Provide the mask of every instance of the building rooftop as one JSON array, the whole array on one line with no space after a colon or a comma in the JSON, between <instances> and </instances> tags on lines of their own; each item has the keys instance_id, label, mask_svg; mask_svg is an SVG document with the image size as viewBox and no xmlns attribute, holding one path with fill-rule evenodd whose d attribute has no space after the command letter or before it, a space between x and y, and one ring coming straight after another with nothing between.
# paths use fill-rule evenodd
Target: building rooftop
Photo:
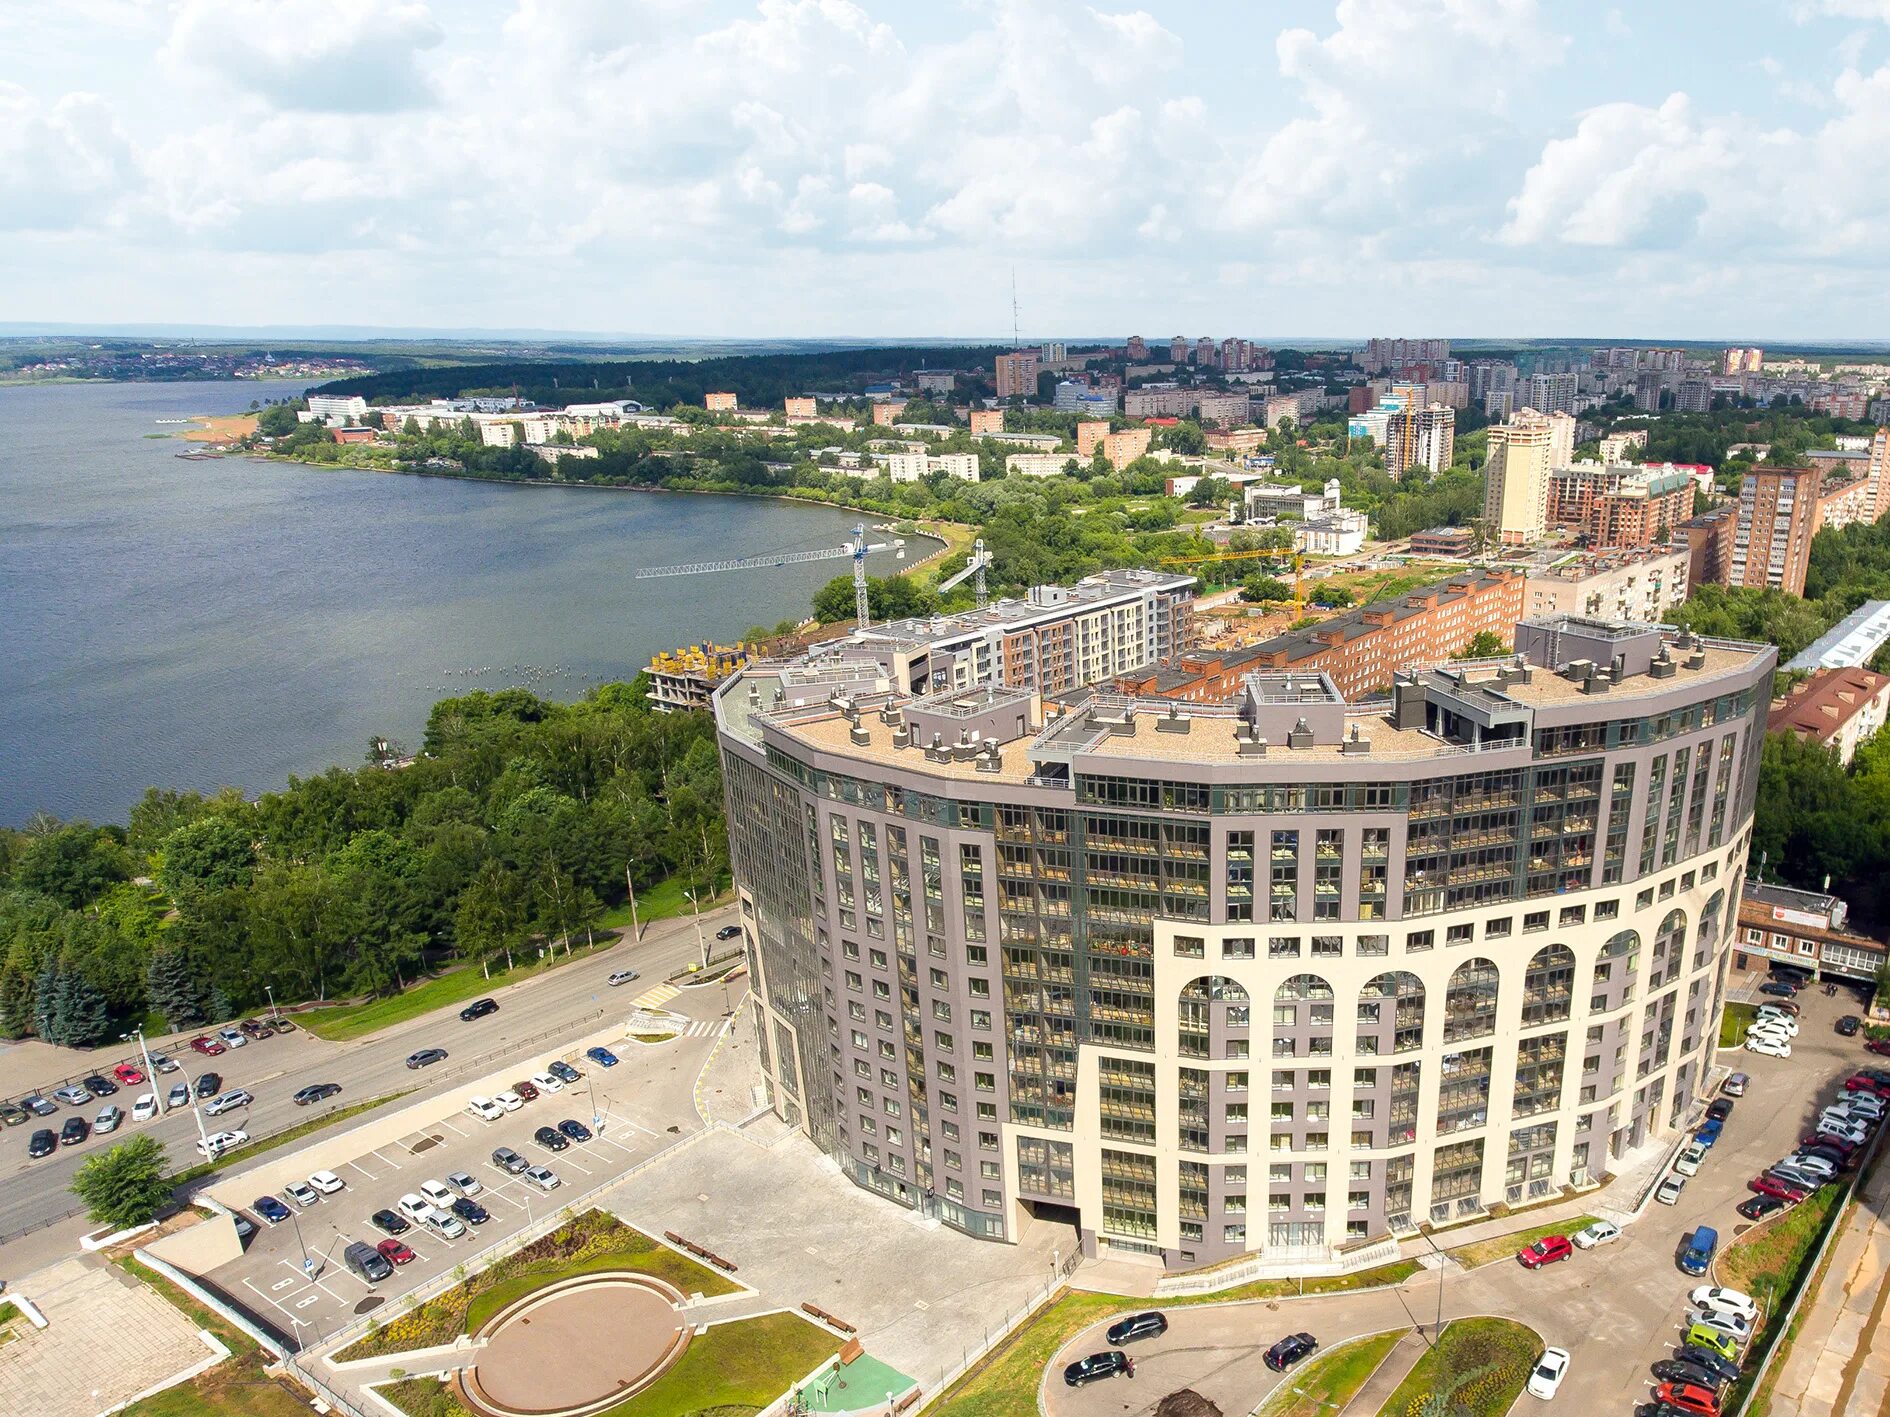
<instances>
[{"instance_id":1,"label":"building rooftop","mask_svg":"<svg viewBox=\"0 0 1890 1417\"><path fill-rule=\"evenodd\" d=\"M1874 600L1865 602L1783 667L1796 670L1862 666L1890 637L1890 600Z\"/></svg>"},{"instance_id":2,"label":"building rooftop","mask_svg":"<svg viewBox=\"0 0 1890 1417\"><path fill-rule=\"evenodd\" d=\"M1179 591L1195 585L1193 576L1137 569L1114 569L1086 577L1069 586L1035 586L1025 597L1000 599L981 610L887 622L855 633L854 642L871 640L910 644L925 644L1027 623L1044 616L1064 614L1126 594L1137 594L1152 590Z\"/></svg>"},{"instance_id":3,"label":"building rooftop","mask_svg":"<svg viewBox=\"0 0 1890 1417\"><path fill-rule=\"evenodd\" d=\"M1790 732L1799 737L1827 741L1890 685L1890 677L1860 667L1818 669L1810 678L1792 687L1782 699L1775 699L1767 719L1767 732Z\"/></svg>"}]
</instances>

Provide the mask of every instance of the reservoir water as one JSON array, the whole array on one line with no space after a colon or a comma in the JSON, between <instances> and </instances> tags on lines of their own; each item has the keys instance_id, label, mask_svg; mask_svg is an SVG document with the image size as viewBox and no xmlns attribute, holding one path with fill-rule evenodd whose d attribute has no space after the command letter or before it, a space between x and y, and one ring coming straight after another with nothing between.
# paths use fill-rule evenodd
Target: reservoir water
<instances>
[{"instance_id":1,"label":"reservoir water","mask_svg":"<svg viewBox=\"0 0 1890 1417\"><path fill-rule=\"evenodd\" d=\"M19 825L35 812L118 821L148 785L257 793L335 763L357 766L375 733L417 746L430 704L450 694L522 684L548 697L574 698L592 684L631 677L656 650L805 614L813 591L848 567L844 559L734 574L634 580L638 567L840 545L857 518L838 509L749 498L521 487L307 467L249 459L183 460L165 418L243 411L253 399L300 393L300 385L209 382L0 388L0 825ZM897 568L888 553L872 558L876 575Z\"/></svg>"}]
</instances>

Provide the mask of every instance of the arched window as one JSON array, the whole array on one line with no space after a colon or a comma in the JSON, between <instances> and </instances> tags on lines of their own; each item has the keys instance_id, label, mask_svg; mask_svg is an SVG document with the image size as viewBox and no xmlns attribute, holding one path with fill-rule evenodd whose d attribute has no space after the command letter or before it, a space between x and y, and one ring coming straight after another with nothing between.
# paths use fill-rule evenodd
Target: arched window
<instances>
[{"instance_id":1,"label":"arched window","mask_svg":"<svg viewBox=\"0 0 1890 1417\"><path fill-rule=\"evenodd\" d=\"M1282 983L1276 991L1275 1001L1280 1003L1303 1000L1330 1000L1333 996L1333 990L1329 983L1320 976L1303 973L1292 976Z\"/></svg>"},{"instance_id":2,"label":"arched window","mask_svg":"<svg viewBox=\"0 0 1890 1417\"><path fill-rule=\"evenodd\" d=\"M1724 891L1718 891L1711 897L1700 918L1695 934L1695 946L1692 967L1696 970L1704 966L1719 943L1720 915L1724 902Z\"/></svg>"},{"instance_id":3,"label":"arched window","mask_svg":"<svg viewBox=\"0 0 1890 1417\"><path fill-rule=\"evenodd\" d=\"M1531 959L1525 973L1522 1022L1525 1027L1566 1020L1570 1016L1575 958L1571 950L1561 944L1550 944L1538 950Z\"/></svg>"},{"instance_id":4,"label":"arched window","mask_svg":"<svg viewBox=\"0 0 1890 1417\"><path fill-rule=\"evenodd\" d=\"M1392 971L1375 977L1360 989L1357 1006L1357 1052L1362 1055L1409 1051L1421 1047L1424 1017L1425 991L1423 983L1415 974L1405 971Z\"/></svg>"},{"instance_id":5,"label":"arched window","mask_svg":"<svg viewBox=\"0 0 1890 1417\"><path fill-rule=\"evenodd\" d=\"M1656 935L1650 974L1649 988L1654 988L1671 979L1679 972L1683 962L1687 925L1685 913L1675 908L1664 917Z\"/></svg>"},{"instance_id":6,"label":"arched window","mask_svg":"<svg viewBox=\"0 0 1890 1417\"><path fill-rule=\"evenodd\" d=\"M1207 1037L1212 1021L1226 1028L1244 1028L1250 1025L1250 1002L1248 993L1237 981L1221 976L1201 976L1190 981L1180 991L1178 1009L1183 1051L1199 1056L1205 1055Z\"/></svg>"},{"instance_id":7,"label":"arched window","mask_svg":"<svg viewBox=\"0 0 1890 1417\"><path fill-rule=\"evenodd\" d=\"M1454 1042L1486 1035L1494 1031L1499 982L1497 967L1488 959L1476 958L1466 961L1453 972L1447 988L1444 1033L1445 1042Z\"/></svg>"},{"instance_id":8,"label":"arched window","mask_svg":"<svg viewBox=\"0 0 1890 1417\"><path fill-rule=\"evenodd\" d=\"M1290 1037L1282 1036L1303 1025L1329 1029L1334 1020L1334 990L1324 978L1311 974L1298 974L1287 979L1276 989L1273 1011L1275 1030L1275 1052L1277 1056L1288 1056L1300 1050ZM1308 1043L1311 1054L1329 1054L1333 1048L1330 1033L1323 1032Z\"/></svg>"}]
</instances>

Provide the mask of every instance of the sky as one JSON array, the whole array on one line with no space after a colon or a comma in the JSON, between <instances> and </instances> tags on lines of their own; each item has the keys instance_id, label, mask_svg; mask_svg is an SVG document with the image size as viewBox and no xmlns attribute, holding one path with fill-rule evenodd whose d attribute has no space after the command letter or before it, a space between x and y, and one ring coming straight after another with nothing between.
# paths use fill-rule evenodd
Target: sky
<instances>
[{"instance_id":1,"label":"sky","mask_svg":"<svg viewBox=\"0 0 1890 1417\"><path fill-rule=\"evenodd\" d=\"M1804 341L1890 337L1890 0L1335 0L1096 0L59 0L0 6L0 321L549 330L671 337L1008 337L1016 314L1024 338L1416 335Z\"/></svg>"}]
</instances>

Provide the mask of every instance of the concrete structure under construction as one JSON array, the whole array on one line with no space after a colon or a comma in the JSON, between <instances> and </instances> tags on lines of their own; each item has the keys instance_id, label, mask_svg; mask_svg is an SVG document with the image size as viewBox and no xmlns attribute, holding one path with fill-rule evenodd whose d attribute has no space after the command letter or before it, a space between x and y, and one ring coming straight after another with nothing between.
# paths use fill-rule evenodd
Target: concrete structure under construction
<instances>
[{"instance_id":1,"label":"concrete structure under construction","mask_svg":"<svg viewBox=\"0 0 1890 1417\"><path fill-rule=\"evenodd\" d=\"M1517 656L1400 673L1388 702L1354 706L1320 673L1252 674L1233 703L1211 708L1094 692L1047 721L1039 694L1000 686L908 696L870 662L747 669L715 694L736 885L756 991L753 1002L768 1101L862 1187L975 1236L1008 1241L1037 1213L1076 1220L1086 1253L1143 1253L1174 1269L1239 1258L1301 1272L1396 1258L1396 1237L1591 1184L1677 1135L1710 1072L1748 842L1774 648L1559 616L1512 626Z\"/></svg>"}]
</instances>

